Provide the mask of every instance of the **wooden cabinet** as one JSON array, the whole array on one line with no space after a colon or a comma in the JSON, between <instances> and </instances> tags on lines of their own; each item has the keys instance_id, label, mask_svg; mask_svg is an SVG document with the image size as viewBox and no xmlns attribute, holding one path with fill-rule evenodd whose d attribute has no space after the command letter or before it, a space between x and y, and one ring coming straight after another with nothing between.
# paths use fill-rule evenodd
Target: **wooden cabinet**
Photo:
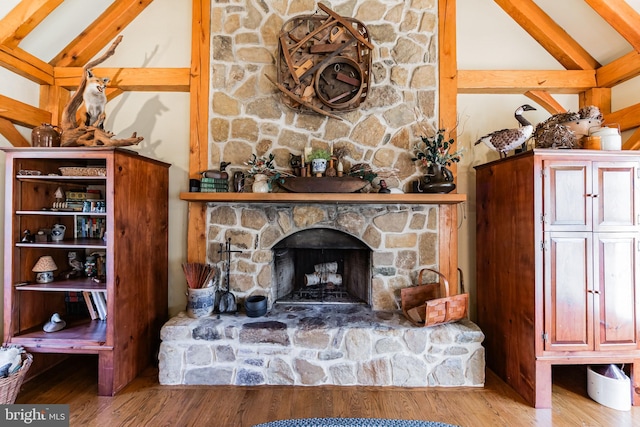
<instances>
[{"instance_id":1,"label":"wooden cabinet","mask_svg":"<svg viewBox=\"0 0 640 427\"><path fill-rule=\"evenodd\" d=\"M518 391L533 407L551 406L551 365L627 363L640 370L640 278L638 274L640 247L640 156L633 152L613 152L578 150L535 150L524 154L477 167L477 268L478 322L486 337L487 365ZM634 391L634 404L640 403L640 394ZM634 378L634 390L640 383L637 374Z\"/></svg>"},{"instance_id":2,"label":"wooden cabinet","mask_svg":"<svg viewBox=\"0 0 640 427\"><path fill-rule=\"evenodd\" d=\"M98 395L113 395L152 362L159 339L160 328L167 318L168 196L168 164L146 158L130 150L98 147L94 148L5 148L6 157L4 293L4 341L19 344L46 360L52 354L94 354L98 356ZM70 267L68 258L71 251L81 258L97 253L104 261L104 280L96 280L79 274L66 279ZM106 320L92 319L81 306L83 292L104 294L106 302ZM32 268L40 257L50 255L59 269L55 270L56 279L50 283L37 283ZM68 323L64 329L51 333L43 332L43 326L56 311ZM66 206L58 204L60 194L79 193L78 200L94 193L99 199ZM62 241L52 241L45 236L55 223L67 227ZM25 229L36 235L39 230L45 231L37 239L24 237Z\"/></svg>"}]
</instances>

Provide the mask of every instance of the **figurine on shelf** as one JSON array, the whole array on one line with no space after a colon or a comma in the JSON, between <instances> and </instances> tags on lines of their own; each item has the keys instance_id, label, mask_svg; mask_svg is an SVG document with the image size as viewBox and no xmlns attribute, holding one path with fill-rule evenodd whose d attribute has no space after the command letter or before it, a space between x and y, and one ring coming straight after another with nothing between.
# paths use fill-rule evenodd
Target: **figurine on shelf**
<instances>
[{"instance_id":1,"label":"figurine on shelf","mask_svg":"<svg viewBox=\"0 0 640 427\"><path fill-rule=\"evenodd\" d=\"M43 330L48 333L55 332L61 330L66 326L66 322L62 319L58 313L54 313L48 322L44 325Z\"/></svg>"},{"instance_id":2,"label":"figurine on shelf","mask_svg":"<svg viewBox=\"0 0 640 427\"><path fill-rule=\"evenodd\" d=\"M34 237L29 229L25 229L27 230L24 230L22 240L21 238L21 243L31 243L35 241L35 237Z\"/></svg>"},{"instance_id":3,"label":"figurine on shelf","mask_svg":"<svg viewBox=\"0 0 640 427\"><path fill-rule=\"evenodd\" d=\"M67 279L77 278L78 277L82 277L84 273L84 265L82 261L78 257L77 252L71 250L68 254L68 262L72 269L72 270L66 273L65 275Z\"/></svg>"},{"instance_id":4,"label":"figurine on shelf","mask_svg":"<svg viewBox=\"0 0 640 427\"><path fill-rule=\"evenodd\" d=\"M380 180L379 184L380 186L379 193L383 193L386 194L391 193L391 192L387 185L385 180Z\"/></svg>"}]
</instances>

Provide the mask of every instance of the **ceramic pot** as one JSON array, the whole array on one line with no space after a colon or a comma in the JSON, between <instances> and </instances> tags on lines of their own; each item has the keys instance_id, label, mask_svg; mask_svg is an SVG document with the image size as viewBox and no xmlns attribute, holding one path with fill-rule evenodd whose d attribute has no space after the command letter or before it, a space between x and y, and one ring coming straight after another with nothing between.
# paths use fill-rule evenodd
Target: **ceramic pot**
<instances>
[{"instance_id":1,"label":"ceramic pot","mask_svg":"<svg viewBox=\"0 0 640 427\"><path fill-rule=\"evenodd\" d=\"M266 314L267 308L267 298L261 295L246 297L245 303L245 307L246 313L248 317L258 317L262 316Z\"/></svg>"},{"instance_id":2,"label":"ceramic pot","mask_svg":"<svg viewBox=\"0 0 640 427\"><path fill-rule=\"evenodd\" d=\"M189 317L194 318L206 317L212 314L214 310L214 296L215 292L213 287L208 287L204 288L187 288L187 301L186 312Z\"/></svg>"},{"instance_id":3,"label":"ceramic pot","mask_svg":"<svg viewBox=\"0 0 640 427\"><path fill-rule=\"evenodd\" d=\"M327 167L327 160L325 159L313 159L312 162L312 173L316 174L325 172Z\"/></svg>"},{"instance_id":4,"label":"ceramic pot","mask_svg":"<svg viewBox=\"0 0 640 427\"><path fill-rule=\"evenodd\" d=\"M270 192L270 187L267 175L263 174L255 174L254 177L254 182L252 186L252 191L255 193L266 193Z\"/></svg>"},{"instance_id":5,"label":"ceramic pot","mask_svg":"<svg viewBox=\"0 0 640 427\"><path fill-rule=\"evenodd\" d=\"M32 144L33 147L60 147L61 141L61 135L58 127L47 123L42 123L42 125L34 128L33 129L31 134Z\"/></svg>"},{"instance_id":6,"label":"ceramic pot","mask_svg":"<svg viewBox=\"0 0 640 427\"><path fill-rule=\"evenodd\" d=\"M433 164L428 166L423 182L421 186L422 192L431 193L448 193L454 190L456 186L453 180L453 175L451 171L444 166L439 164Z\"/></svg>"},{"instance_id":7,"label":"ceramic pot","mask_svg":"<svg viewBox=\"0 0 640 427\"><path fill-rule=\"evenodd\" d=\"M62 224L55 224L52 229L51 232L51 237L52 241L57 242L64 240L65 230L66 232L66 226Z\"/></svg>"}]
</instances>

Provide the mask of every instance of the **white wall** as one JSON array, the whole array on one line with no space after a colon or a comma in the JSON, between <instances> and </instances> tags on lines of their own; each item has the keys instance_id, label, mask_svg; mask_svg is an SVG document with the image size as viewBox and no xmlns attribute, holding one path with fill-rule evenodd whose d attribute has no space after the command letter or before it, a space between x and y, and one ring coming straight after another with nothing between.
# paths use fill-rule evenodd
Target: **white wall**
<instances>
[{"instance_id":1,"label":"white wall","mask_svg":"<svg viewBox=\"0 0 640 427\"><path fill-rule=\"evenodd\" d=\"M184 309L186 298L184 294L185 284L181 264L186 258L187 203L179 200L179 192L188 190L189 127L189 94L164 92L130 92L117 97L107 105L107 119L105 127L115 133L117 137L129 136L135 131L145 139L137 146L127 147L146 156L172 164L169 170L169 289L157 289L169 293L169 314L173 315ZM123 39L113 56L99 67L190 67L191 31L191 1L155 0L138 18L122 31ZM54 57L68 42L72 40L114 0L66 0L63 4L21 43L20 47L47 62ZM38 105L39 86L0 67L0 94L33 105ZM0 4L0 17L6 15L20 0L3 0ZM4 198L4 155L0 152L0 197ZM0 147L10 146L7 140L0 135ZM30 141L30 129L22 129L23 135ZM5 205L0 205L0 215L4 218L6 214L2 210ZM141 259L132 262L145 262Z\"/></svg>"}]
</instances>

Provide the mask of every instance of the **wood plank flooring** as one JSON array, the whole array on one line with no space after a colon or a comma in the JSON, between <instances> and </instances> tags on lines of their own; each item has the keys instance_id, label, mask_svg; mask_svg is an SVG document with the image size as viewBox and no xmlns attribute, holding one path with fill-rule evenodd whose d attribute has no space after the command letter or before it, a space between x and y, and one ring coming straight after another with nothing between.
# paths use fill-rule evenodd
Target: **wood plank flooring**
<instances>
[{"instance_id":1,"label":"wood plank flooring","mask_svg":"<svg viewBox=\"0 0 640 427\"><path fill-rule=\"evenodd\" d=\"M484 388L425 388L417 389L366 387L296 387L274 386L241 387L223 386L160 386L157 379L157 367L148 369L114 397L97 397L97 358L90 356L74 356L50 371L24 384L16 403L49 404L70 404L71 426L171 426L250 427L259 423L280 419L316 417L359 417L432 420L468 427L482 426L547 427L552 426L566 427L582 426L625 427L640 426L640 407L634 407L629 411L618 411L603 406L591 400L586 394L586 372L584 367L572 366L554 368L553 409L537 409L528 406L515 392L489 370Z\"/></svg>"}]
</instances>

